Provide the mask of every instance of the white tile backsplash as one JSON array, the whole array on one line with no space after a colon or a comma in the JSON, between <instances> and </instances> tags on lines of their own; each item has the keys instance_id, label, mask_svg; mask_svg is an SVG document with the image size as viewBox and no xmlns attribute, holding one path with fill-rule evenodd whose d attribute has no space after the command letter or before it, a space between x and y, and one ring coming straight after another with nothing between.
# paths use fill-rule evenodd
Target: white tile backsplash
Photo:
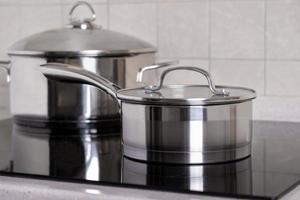
<instances>
[{"instance_id":1,"label":"white tile backsplash","mask_svg":"<svg viewBox=\"0 0 300 200\"><path fill-rule=\"evenodd\" d=\"M134 3L147 3L152 2L150 3L154 3L158 0L109 0L109 3L112 4L116 3L120 4L123 3L121 4Z\"/></svg>"},{"instance_id":2,"label":"white tile backsplash","mask_svg":"<svg viewBox=\"0 0 300 200\"><path fill-rule=\"evenodd\" d=\"M298 97L283 97L277 96L279 97L269 96L258 96L254 101L253 115L254 119L261 120L265 120L286 121L292 121L299 122L300 120L300 98Z\"/></svg>"},{"instance_id":3,"label":"white tile backsplash","mask_svg":"<svg viewBox=\"0 0 300 200\"><path fill-rule=\"evenodd\" d=\"M158 61L171 60L179 60L181 65L190 65L204 68L210 72L216 84L221 84L250 87L257 91L258 97L254 102L254 119L288 121L300 121L300 93L299 88L300 78L300 0L295 0L88 0L93 6L97 15L96 23L110 29L126 33L145 40L158 47ZM22 37L45 30L62 27L68 23L68 11L77 0L0 0L0 54L0 58L5 58L7 47ZM166 84L206 84L206 80L195 72L177 71L167 76ZM0 108L7 108L8 101L7 96L8 86L5 82L5 73L0 70ZM86 7L79 7L75 13L80 17L90 16Z\"/></svg>"},{"instance_id":4,"label":"white tile backsplash","mask_svg":"<svg viewBox=\"0 0 300 200\"><path fill-rule=\"evenodd\" d=\"M6 54L7 48L13 43L19 39L20 35L20 27L18 15L19 15L19 8L14 6L0 6L0 25L1 23L0 30L0 61L2 57L2 59L6 59L8 57ZM15 17L10 17L12 16L17 16ZM1 70L0 73L2 73ZM9 19L9 24L8 22Z\"/></svg>"},{"instance_id":5,"label":"white tile backsplash","mask_svg":"<svg viewBox=\"0 0 300 200\"><path fill-rule=\"evenodd\" d=\"M291 1L271 1L269 0L267 6L267 22L266 37L267 41L266 45L267 49L267 58L272 59L300 59L300 12L300 1L296 0Z\"/></svg>"},{"instance_id":6,"label":"white tile backsplash","mask_svg":"<svg viewBox=\"0 0 300 200\"><path fill-rule=\"evenodd\" d=\"M215 60L211 62L211 74L214 80L216 85L220 85L239 86L251 88L255 90L259 95L264 93L264 61L232 60Z\"/></svg>"},{"instance_id":7,"label":"white tile backsplash","mask_svg":"<svg viewBox=\"0 0 300 200\"><path fill-rule=\"evenodd\" d=\"M181 70L177 70L179 71L174 71L169 74L165 77L165 84L202 84L207 85L207 81L205 77L203 75L193 71ZM209 62L208 60L200 59L180 59L178 60L179 64L173 66L194 66L209 71ZM159 59L159 61L163 62L168 61L172 61L175 59L170 59L167 58L163 59ZM159 71L162 72L163 68Z\"/></svg>"},{"instance_id":8,"label":"white tile backsplash","mask_svg":"<svg viewBox=\"0 0 300 200\"><path fill-rule=\"evenodd\" d=\"M18 4L20 0L0 0L0 6L5 5L3 6L8 5L17 5Z\"/></svg>"},{"instance_id":9,"label":"white tile backsplash","mask_svg":"<svg viewBox=\"0 0 300 200\"><path fill-rule=\"evenodd\" d=\"M114 4L110 5L109 10L109 20L110 18L109 27L112 31L113 30L129 34L145 40L152 44L156 46L157 44L156 8L156 4L152 3L148 3L146 4Z\"/></svg>"},{"instance_id":10,"label":"white tile backsplash","mask_svg":"<svg viewBox=\"0 0 300 200\"><path fill-rule=\"evenodd\" d=\"M87 2L91 4L95 4L93 5L97 4L101 3L100 4L106 3L109 1L107 0L88 0ZM72 4L72 5L76 3L77 2L79 1L77 0L61 0L62 4Z\"/></svg>"},{"instance_id":11,"label":"white tile backsplash","mask_svg":"<svg viewBox=\"0 0 300 200\"><path fill-rule=\"evenodd\" d=\"M49 5L53 4L51 5L55 4L59 5L61 2L61 0L19 0L19 3L22 5L39 5L37 4L42 5Z\"/></svg>"},{"instance_id":12,"label":"white tile backsplash","mask_svg":"<svg viewBox=\"0 0 300 200\"><path fill-rule=\"evenodd\" d=\"M62 7L58 5L48 5L46 6L42 5L40 6L21 6L20 11L20 19L23 21L20 23L21 29L21 36L24 37L28 36L32 34L46 30L62 27Z\"/></svg>"},{"instance_id":13,"label":"white tile backsplash","mask_svg":"<svg viewBox=\"0 0 300 200\"><path fill-rule=\"evenodd\" d=\"M158 3L158 41L159 53L160 57L169 57L190 58L194 58L198 57L203 58L208 58L208 48L209 42L208 43L209 35L208 37L209 10L209 5L207 0L203 0L190 2L185 2L173 0L175 1L168 3Z\"/></svg>"},{"instance_id":14,"label":"white tile backsplash","mask_svg":"<svg viewBox=\"0 0 300 200\"><path fill-rule=\"evenodd\" d=\"M266 64L266 91L267 95L286 96L300 96L300 92L299 88L300 84L300 62L298 61L268 61Z\"/></svg>"},{"instance_id":15,"label":"white tile backsplash","mask_svg":"<svg viewBox=\"0 0 300 200\"><path fill-rule=\"evenodd\" d=\"M211 2L211 58L236 58L259 59L264 58L264 2L260 0L244 1L229 0L217 1L215 0Z\"/></svg>"}]
</instances>

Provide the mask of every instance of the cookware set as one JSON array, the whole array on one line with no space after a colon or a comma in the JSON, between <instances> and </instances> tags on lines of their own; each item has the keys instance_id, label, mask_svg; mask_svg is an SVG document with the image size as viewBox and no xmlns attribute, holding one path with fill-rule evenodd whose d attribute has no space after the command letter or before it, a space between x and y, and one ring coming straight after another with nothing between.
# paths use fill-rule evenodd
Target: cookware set
<instances>
[{"instance_id":1,"label":"cookware set","mask_svg":"<svg viewBox=\"0 0 300 200\"><path fill-rule=\"evenodd\" d=\"M171 62L154 64L154 58L155 48L143 41L120 33L102 29L93 24L95 13L89 4L80 2L71 9L70 16L77 5L87 5L93 13L93 17L80 21L71 17L71 27L43 32L24 39L13 45L8 52L11 59L11 110L16 119L59 122L96 122L100 120L115 119L121 116L123 154L130 158L142 161L182 164L203 164L225 162L245 158L251 154L252 120L252 101L256 96L255 91L247 88L228 86L215 86L209 73L201 68L194 66L170 66ZM177 70L187 70L192 71L206 78L208 85L168 85L164 82L166 76Z\"/></svg>"}]
</instances>

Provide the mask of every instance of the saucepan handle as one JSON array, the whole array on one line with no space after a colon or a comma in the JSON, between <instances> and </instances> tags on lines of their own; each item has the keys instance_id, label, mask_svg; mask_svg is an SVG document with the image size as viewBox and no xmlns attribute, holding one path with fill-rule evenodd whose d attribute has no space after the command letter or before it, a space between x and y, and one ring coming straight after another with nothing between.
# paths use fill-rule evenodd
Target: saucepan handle
<instances>
[{"instance_id":1,"label":"saucepan handle","mask_svg":"<svg viewBox=\"0 0 300 200\"><path fill-rule=\"evenodd\" d=\"M145 87L146 92L154 92L159 90L162 88L164 81L165 78L167 74L173 71L181 70L185 70L194 71L204 75L208 82L208 85L211 91L214 95L222 95L226 96L229 95L229 92L223 89L221 90L216 89L216 88L212 80L210 75L207 71L197 67L191 66L177 66L179 67L174 67L164 70L161 75L159 81L158 85L149 85Z\"/></svg>"},{"instance_id":2,"label":"saucepan handle","mask_svg":"<svg viewBox=\"0 0 300 200\"><path fill-rule=\"evenodd\" d=\"M4 70L6 73L6 78L7 82L10 82L10 71L11 61L7 60L0 60L0 69Z\"/></svg>"},{"instance_id":3,"label":"saucepan handle","mask_svg":"<svg viewBox=\"0 0 300 200\"><path fill-rule=\"evenodd\" d=\"M142 83L143 81L143 77L145 72L151 70L155 70L161 68L168 67L172 65L175 65L179 63L176 59L175 61L170 61L162 62L147 66L140 68L137 74L137 78L136 79L137 82Z\"/></svg>"},{"instance_id":4,"label":"saucepan handle","mask_svg":"<svg viewBox=\"0 0 300 200\"><path fill-rule=\"evenodd\" d=\"M92 85L107 93L117 100L119 104L120 103L118 99L117 98L117 92L120 88L115 84L108 80L102 77L97 75L94 73L78 67L72 65L59 63L48 63L46 64L40 65L42 66L35 68L39 71L43 73L45 77L51 80L54 80L63 82L80 83Z\"/></svg>"}]
</instances>

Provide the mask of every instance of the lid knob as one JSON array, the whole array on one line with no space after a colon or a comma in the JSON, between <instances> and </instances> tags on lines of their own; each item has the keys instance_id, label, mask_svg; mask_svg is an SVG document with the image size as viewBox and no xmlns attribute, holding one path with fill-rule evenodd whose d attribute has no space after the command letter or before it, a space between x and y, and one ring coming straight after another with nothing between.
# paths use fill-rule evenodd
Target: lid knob
<instances>
[{"instance_id":1,"label":"lid knob","mask_svg":"<svg viewBox=\"0 0 300 200\"><path fill-rule=\"evenodd\" d=\"M92 23L92 22L96 20L96 14L92 6L88 2L84 1L78 1L78 2L74 4L72 8L70 9L69 14L69 18L70 24L72 28L87 29L92 29L97 27L96 25ZM79 19L73 16L74 10L80 6L85 6L89 9L91 13L91 17L86 18L82 19Z\"/></svg>"}]
</instances>

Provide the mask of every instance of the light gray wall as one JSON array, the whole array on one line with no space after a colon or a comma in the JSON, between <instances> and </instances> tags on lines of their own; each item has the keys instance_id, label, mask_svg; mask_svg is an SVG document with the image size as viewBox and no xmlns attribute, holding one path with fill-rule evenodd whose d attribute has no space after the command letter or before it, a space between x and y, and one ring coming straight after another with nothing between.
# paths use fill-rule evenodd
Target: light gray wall
<instances>
[{"instance_id":1,"label":"light gray wall","mask_svg":"<svg viewBox=\"0 0 300 200\"><path fill-rule=\"evenodd\" d=\"M90 0L97 13L97 23L104 27L133 35L148 41L159 48L158 60L168 60L178 59L182 64L195 65L209 70L217 84L245 86L255 89L259 96L254 104L254 119L290 121L300 121L300 6L300 0ZM12 42L36 32L48 29L62 27L68 22L68 11L75 0L0 0L0 56L5 58L5 50ZM204 81L195 74L187 72L179 72L168 78L169 83L193 83ZM3 108L8 104L7 87L1 74L1 104ZM80 12L87 14L87 10L82 8Z\"/></svg>"}]
</instances>

